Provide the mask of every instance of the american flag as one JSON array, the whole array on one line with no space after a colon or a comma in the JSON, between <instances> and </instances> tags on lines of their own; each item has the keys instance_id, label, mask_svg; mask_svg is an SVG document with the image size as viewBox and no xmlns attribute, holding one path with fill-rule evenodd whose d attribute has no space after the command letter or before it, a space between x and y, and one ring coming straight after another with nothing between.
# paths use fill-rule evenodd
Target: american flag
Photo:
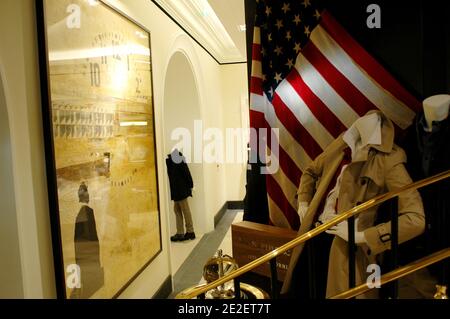
<instances>
[{"instance_id":1,"label":"american flag","mask_svg":"<svg viewBox=\"0 0 450 319\"><path fill-rule=\"evenodd\" d=\"M266 176L266 181L270 220L275 226L299 229L296 193L304 169L314 159L335 139L358 119L372 109L379 109L393 121L397 130L405 130L412 122L416 112L421 108L420 102L413 96L347 33L341 25L322 7L320 0L256 0L257 6L252 55L250 118L251 128L278 128L278 132L279 152L278 157L280 168L277 172Z\"/></svg>"}]
</instances>

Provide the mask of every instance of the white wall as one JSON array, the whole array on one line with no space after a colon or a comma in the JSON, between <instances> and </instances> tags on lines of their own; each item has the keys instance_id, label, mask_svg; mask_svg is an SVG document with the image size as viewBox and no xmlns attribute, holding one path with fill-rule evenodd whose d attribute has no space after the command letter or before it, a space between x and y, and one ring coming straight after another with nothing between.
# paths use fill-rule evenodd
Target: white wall
<instances>
[{"instance_id":1,"label":"white wall","mask_svg":"<svg viewBox=\"0 0 450 319\"><path fill-rule=\"evenodd\" d=\"M34 0L0 0L0 64L4 71L9 119L11 136L14 183L24 296L28 298L51 298L56 296L54 277L53 262L45 169L45 161L39 88ZM161 218L163 242L163 251L122 294L121 298L151 298L164 281L171 274L170 267L168 216L167 178L164 174L165 157L164 150L164 85L167 68L171 57L177 52L184 52L191 63L199 93L200 114L202 114L205 128L216 127L222 130L227 126L238 127L241 122L233 123L237 118L231 117L224 121L230 105L236 106L236 100L231 97L231 92L240 91L229 88L234 84L241 86L239 82L234 80L232 67L219 66L214 60L149 0L110 0L109 3L146 27L151 33L155 112L160 190ZM204 188L205 230L212 231L214 216L227 200L240 200L243 194L232 191L236 186L235 182L242 179L238 169L228 169L227 165L204 164ZM222 75L225 68L228 76ZM227 184L227 180L233 180L232 184ZM224 91L226 85L230 91Z\"/></svg>"},{"instance_id":2,"label":"white wall","mask_svg":"<svg viewBox=\"0 0 450 319\"><path fill-rule=\"evenodd\" d=\"M7 108L3 85L3 71L0 65L0 179L1 183L0 200L0 295L0 299L11 298L23 298L23 288L20 253L18 229L15 202L14 181L12 172L13 168L11 152L11 142Z\"/></svg>"},{"instance_id":3,"label":"white wall","mask_svg":"<svg viewBox=\"0 0 450 319\"><path fill-rule=\"evenodd\" d=\"M224 110L223 114L224 128L249 128L248 86L247 77L247 64L234 64L232 65L226 65L222 66L222 85L224 93L223 96L223 106ZM242 143L240 146L240 150L236 139L235 151L237 156L240 151L239 159L245 159L240 163L230 163L226 165L227 184L226 185L226 198L230 201L243 201L245 194L246 174L248 154L247 156L247 149L248 135L242 139Z\"/></svg>"},{"instance_id":4,"label":"white wall","mask_svg":"<svg viewBox=\"0 0 450 319\"><path fill-rule=\"evenodd\" d=\"M34 0L2 0L0 4L0 64L4 71L5 87L11 136L14 185L19 239L19 243L24 297L30 298L55 297L53 262L47 201L45 166L43 149L42 124L39 90L36 37L35 33Z\"/></svg>"}]
</instances>

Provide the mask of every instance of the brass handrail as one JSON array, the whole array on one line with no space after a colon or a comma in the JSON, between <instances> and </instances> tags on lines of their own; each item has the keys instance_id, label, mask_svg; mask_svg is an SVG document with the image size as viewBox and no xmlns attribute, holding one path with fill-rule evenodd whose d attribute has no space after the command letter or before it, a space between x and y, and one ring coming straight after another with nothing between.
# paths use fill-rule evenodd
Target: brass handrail
<instances>
[{"instance_id":1,"label":"brass handrail","mask_svg":"<svg viewBox=\"0 0 450 319\"><path fill-rule=\"evenodd\" d=\"M335 225L357 214L362 213L368 209L395 197L405 192L418 189L450 177L450 170L448 170L439 174L405 186L397 190L380 195L337 216L329 221L302 235L285 244L261 257L258 258L225 276L220 278L209 284L192 290L187 293L181 293L176 296L176 299L190 299L195 297L217 287L246 273L280 255L291 249L324 232Z\"/></svg>"},{"instance_id":2,"label":"brass handrail","mask_svg":"<svg viewBox=\"0 0 450 319\"><path fill-rule=\"evenodd\" d=\"M450 248L447 248L440 251L402 267L394 270L384 275L380 279L380 284L383 285L401 278L417 271L430 265L450 257ZM370 290L376 288L371 288L366 284L361 284L361 285L346 291L342 293L332 297L329 299L350 299L366 292Z\"/></svg>"}]
</instances>

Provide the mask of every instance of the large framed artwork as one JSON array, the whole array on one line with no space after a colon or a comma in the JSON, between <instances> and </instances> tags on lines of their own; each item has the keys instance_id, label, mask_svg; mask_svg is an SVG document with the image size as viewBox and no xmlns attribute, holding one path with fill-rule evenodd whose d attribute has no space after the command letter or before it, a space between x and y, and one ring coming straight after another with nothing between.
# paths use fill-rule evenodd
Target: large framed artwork
<instances>
[{"instance_id":1,"label":"large framed artwork","mask_svg":"<svg viewBox=\"0 0 450 319\"><path fill-rule=\"evenodd\" d=\"M152 86L152 69L149 31L103 2L95 0L36 0L40 57L44 128L50 209L57 281L59 297L72 298L116 298L162 250L161 239Z\"/></svg>"}]
</instances>

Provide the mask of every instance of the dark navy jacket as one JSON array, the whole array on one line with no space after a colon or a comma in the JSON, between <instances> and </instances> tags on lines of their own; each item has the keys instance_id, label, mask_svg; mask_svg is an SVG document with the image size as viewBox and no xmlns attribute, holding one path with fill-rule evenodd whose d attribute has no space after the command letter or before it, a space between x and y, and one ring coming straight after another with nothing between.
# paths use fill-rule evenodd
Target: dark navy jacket
<instances>
[{"instance_id":1,"label":"dark navy jacket","mask_svg":"<svg viewBox=\"0 0 450 319\"><path fill-rule=\"evenodd\" d=\"M450 169L450 116L446 119L440 122L433 122L433 128L431 133L425 132L423 128L424 122L423 113L417 116L414 124L410 127L403 146L408 158L406 166L413 180L417 181L432 176ZM401 254L400 258L406 263L425 256L442 249L449 247L450 243L450 179L446 179L435 184L419 189L423 201L426 218L426 229L424 234L408 243L401 245ZM450 283L450 263L446 261L437 264L430 269L436 276L441 283Z\"/></svg>"},{"instance_id":2,"label":"dark navy jacket","mask_svg":"<svg viewBox=\"0 0 450 319\"><path fill-rule=\"evenodd\" d=\"M172 159L173 154L169 154L166 162L169 180L170 184L171 198L174 201L180 201L192 196L193 181L188 167L182 154L179 152L179 158Z\"/></svg>"}]
</instances>

